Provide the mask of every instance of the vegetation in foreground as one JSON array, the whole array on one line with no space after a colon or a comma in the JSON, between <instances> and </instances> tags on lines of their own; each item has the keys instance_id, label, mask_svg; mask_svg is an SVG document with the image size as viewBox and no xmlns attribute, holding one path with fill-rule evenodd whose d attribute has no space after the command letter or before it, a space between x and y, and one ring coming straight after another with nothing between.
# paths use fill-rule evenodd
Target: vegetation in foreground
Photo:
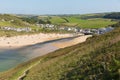
<instances>
[{"instance_id":1,"label":"vegetation in foreground","mask_svg":"<svg viewBox=\"0 0 120 80\"><path fill-rule=\"evenodd\" d=\"M120 78L120 40L120 27L119 29L110 33L90 39L86 42L82 44L79 44L75 46L71 47L49 54L43 59L43 63L41 63L34 67L30 70L29 71L27 75L24 79L25 80L33 80L37 79L42 80L97 80L95 79L102 80L119 80Z\"/></svg>"},{"instance_id":2,"label":"vegetation in foreground","mask_svg":"<svg viewBox=\"0 0 120 80\"><path fill-rule=\"evenodd\" d=\"M120 78L120 28L117 28L113 31L100 36L95 36L91 38L90 38L85 42L84 43L69 47L53 52L44 56L39 57L28 62L22 64L15 68L11 70L0 74L0 79L3 80L15 80L19 78L24 72L26 70L31 66L35 64L37 64L31 68L31 69L27 71L27 75L22 79L25 80L97 80L119 80Z\"/></svg>"}]
</instances>

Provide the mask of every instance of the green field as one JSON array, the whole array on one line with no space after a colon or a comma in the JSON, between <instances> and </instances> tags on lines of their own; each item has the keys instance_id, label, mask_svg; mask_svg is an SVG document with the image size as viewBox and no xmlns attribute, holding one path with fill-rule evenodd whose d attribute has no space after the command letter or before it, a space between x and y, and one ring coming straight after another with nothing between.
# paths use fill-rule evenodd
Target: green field
<instances>
[{"instance_id":1,"label":"green field","mask_svg":"<svg viewBox=\"0 0 120 80\"><path fill-rule=\"evenodd\" d=\"M74 27L87 28L95 28L108 27L106 26L110 25L117 23L115 21L111 21L111 19L97 18L86 19L82 19L78 17L63 17L65 18L59 17L51 17L53 18L49 20L54 24L66 26Z\"/></svg>"},{"instance_id":2,"label":"green field","mask_svg":"<svg viewBox=\"0 0 120 80\"><path fill-rule=\"evenodd\" d=\"M3 80L14 80L18 79L19 76L25 73L23 72L28 69L31 66L33 66L31 69L27 71L27 75L26 76L23 80L93 80L97 78L99 80L119 80L120 70L120 38L119 40L120 34L120 28L118 28L113 31L105 34L104 35L96 36L93 37L88 39L86 42L69 47L62 49L56 51L48 54L44 56L39 57L28 62L24 63L13 69L6 72L0 74L0 79ZM34 66L32 65L36 65Z\"/></svg>"},{"instance_id":3,"label":"green field","mask_svg":"<svg viewBox=\"0 0 120 80\"><path fill-rule=\"evenodd\" d=\"M18 16L12 15L6 15L8 14L1 15L0 13L0 26L4 26L17 27L29 27L30 25L30 24L21 20Z\"/></svg>"},{"instance_id":4,"label":"green field","mask_svg":"<svg viewBox=\"0 0 120 80\"><path fill-rule=\"evenodd\" d=\"M55 16L50 19L50 20L52 24L61 24L67 22L65 20L58 16Z\"/></svg>"}]
</instances>

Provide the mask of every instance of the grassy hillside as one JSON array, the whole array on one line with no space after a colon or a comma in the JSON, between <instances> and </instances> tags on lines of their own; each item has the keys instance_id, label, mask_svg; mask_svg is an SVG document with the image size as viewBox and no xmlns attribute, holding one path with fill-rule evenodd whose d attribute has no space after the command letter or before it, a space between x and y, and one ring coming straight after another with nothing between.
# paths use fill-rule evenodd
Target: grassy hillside
<instances>
[{"instance_id":1,"label":"grassy hillside","mask_svg":"<svg viewBox=\"0 0 120 80\"><path fill-rule=\"evenodd\" d=\"M96 28L107 27L109 25L115 24L116 22L111 20L111 19L104 18L105 14L106 15L108 14L102 13L100 14L92 14L78 15L61 15L47 16L39 16L27 17L23 17L23 20L29 22L27 23L32 23L36 24L35 23L45 24L49 23L47 24L53 24L63 26L73 27L76 26L82 28Z\"/></svg>"},{"instance_id":2,"label":"grassy hillside","mask_svg":"<svg viewBox=\"0 0 120 80\"><path fill-rule=\"evenodd\" d=\"M0 37L4 37L2 36L8 37L21 35L29 34L33 34L31 31L30 33L24 32L20 32L10 31L6 31L0 30Z\"/></svg>"},{"instance_id":3,"label":"grassy hillside","mask_svg":"<svg viewBox=\"0 0 120 80\"><path fill-rule=\"evenodd\" d=\"M66 22L63 18L58 16L54 16L53 18L52 16L50 20L52 24L61 24Z\"/></svg>"},{"instance_id":4,"label":"grassy hillside","mask_svg":"<svg viewBox=\"0 0 120 80\"><path fill-rule=\"evenodd\" d=\"M82 28L95 28L108 27L106 26L110 25L117 23L115 21L111 21L111 19L109 19L99 18L95 16L90 18L85 19L81 18L86 16L84 15L79 16L81 15L77 16L53 16L49 18L48 17L48 21L49 21L53 24L64 26L74 27L75 26Z\"/></svg>"},{"instance_id":5,"label":"grassy hillside","mask_svg":"<svg viewBox=\"0 0 120 80\"><path fill-rule=\"evenodd\" d=\"M98 18L102 18L109 13L95 13L93 14L84 14L81 16L80 17L81 19L85 19Z\"/></svg>"},{"instance_id":6,"label":"grassy hillside","mask_svg":"<svg viewBox=\"0 0 120 80\"><path fill-rule=\"evenodd\" d=\"M104 15L106 14L93 14L79 15L61 16L33 16L29 17L28 15L28 17L20 16L19 17L15 15L1 14L0 15L0 26L5 26L20 27L34 27L35 24L39 22L39 23L43 24L41 23L45 24L47 23L59 25L72 26L72 27L77 26L83 28L98 28L103 27L116 23L115 21L111 21L111 19L104 19L103 16Z\"/></svg>"},{"instance_id":7,"label":"grassy hillside","mask_svg":"<svg viewBox=\"0 0 120 80\"><path fill-rule=\"evenodd\" d=\"M29 27L34 31L32 32L27 32L29 33L24 32L20 33L22 32L10 31L6 31L0 30L0 36L6 36L10 37L11 36L22 35L26 34L37 33L41 32L48 33L54 32L55 33L66 33L65 31L55 30L51 30L37 27L36 24L36 23L45 24L53 24L63 26L73 27L88 28L95 28L108 27L106 26L111 25L116 23L115 21L111 21L111 19L105 19L100 16L103 16L103 14L95 14L79 15L68 15L58 16L60 15L56 16L22 16L12 15L4 14L0 14L0 27L11 27L20 28ZM87 19L84 19L85 18Z\"/></svg>"},{"instance_id":8,"label":"grassy hillside","mask_svg":"<svg viewBox=\"0 0 120 80\"><path fill-rule=\"evenodd\" d=\"M33 29L34 29L34 25L32 25L26 22L22 21L22 19L20 19L20 17L14 15L6 14L0 14L0 27L9 27L20 28L29 27ZM27 34L31 34L33 32L21 32L11 31L1 30L0 28L0 37L3 36L8 36L6 37L14 36Z\"/></svg>"},{"instance_id":9,"label":"grassy hillside","mask_svg":"<svg viewBox=\"0 0 120 80\"><path fill-rule=\"evenodd\" d=\"M115 21L111 21L111 19L105 19L101 17L99 18L98 16L97 18L95 14L94 17L91 13L92 17L84 19L83 17L89 17L87 15L83 15L79 16L81 15L78 15L74 16L76 15L72 16L55 16L50 18L49 21L53 24L55 24L63 26L67 26L72 27L76 26L82 28L95 28L108 27L106 26L111 25L117 23Z\"/></svg>"},{"instance_id":10,"label":"grassy hillside","mask_svg":"<svg viewBox=\"0 0 120 80\"><path fill-rule=\"evenodd\" d=\"M23 80L97 80L119 80L120 76L120 28L118 28L113 31L100 36L95 36L91 38L90 38L85 42L84 43L69 47L56 51L41 57L39 57L28 62L22 64L17 67L16 68L6 72L0 74L0 80L15 80L24 73L24 71L28 69L30 66L34 66L29 70L27 71L27 75L25 76Z\"/></svg>"},{"instance_id":11,"label":"grassy hillside","mask_svg":"<svg viewBox=\"0 0 120 80\"><path fill-rule=\"evenodd\" d=\"M104 18L112 19L116 19L120 20L120 12L113 12L115 13L110 13L104 16Z\"/></svg>"},{"instance_id":12,"label":"grassy hillside","mask_svg":"<svg viewBox=\"0 0 120 80\"><path fill-rule=\"evenodd\" d=\"M117 22L114 22L109 19L98 18L86 19L86 20L73 17L67 17L69 18L65 18L69 21L68 23L64 23L63 25L70 26L77 26L81 28L95 28L108 27L106 26L114 24Z\"/></svg>"},{"instance_id":13,"label":"grassy hillside","mask_svg":"<svg viewBox=\"0 0 120 80\"><path fill-rule=\"evenodd\" d=\"M0 25L1 27L4 26L17 27L29 27L31 25L29 23L22 21L19 17L12 15L4 14L0 14Z\"/></svg>"},{"instance_id":14,"label":"grassy hillside","mask_svg":"<svg viewBox=\"0 0 120 80\"><path fill-rule=\"evenodd\" d=\"M112 32L101 36L95 37L94 37L86 42L82 44L78 44L78 45L61 50L55 52L47 55L43 60L43 62L34 67L30 70L29 70L28 74L25 78L24 80L33 80L37 79L42 80L92 80L96 79L105 80L119 80L120 74L120 36L120 29L117 30Z\"/></svg>"}]
</instances>

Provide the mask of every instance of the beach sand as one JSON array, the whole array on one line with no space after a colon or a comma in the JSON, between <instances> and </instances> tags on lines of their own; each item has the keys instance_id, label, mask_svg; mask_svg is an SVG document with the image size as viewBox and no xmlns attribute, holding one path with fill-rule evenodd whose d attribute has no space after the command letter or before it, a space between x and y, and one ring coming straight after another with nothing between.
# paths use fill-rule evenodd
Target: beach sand
<instances>
[{"instance_id":1,"label":"beach sand","mask_svg":"<svg viewBox=\"0 0 120 80\"><path fill-rule=\"evenodd\" d=\"M92 37L92 35L84 35L79 37L78 37L66 42L57 43L53 44L55 46L59 48L63 48L67 47L78 44L79 43L85 42L87 38Z\"/></svg>"},{"instance_id":2,"label":"beach sand","mask_svg":"<svg viewBox=\"0 0 120 80\"><path fill-rule=\"evenodd\" d=\"M25 46L30 45L31 45L43 42L51 40L59 39L62 38L73 37L73 34L58 34L52 33L54 34L50 33L52 34L48 33L50 34L39 33L41 34L26 35L21 36L7 37L0 37L0 48L16 48Z\"/></svg>"}]
</instances>

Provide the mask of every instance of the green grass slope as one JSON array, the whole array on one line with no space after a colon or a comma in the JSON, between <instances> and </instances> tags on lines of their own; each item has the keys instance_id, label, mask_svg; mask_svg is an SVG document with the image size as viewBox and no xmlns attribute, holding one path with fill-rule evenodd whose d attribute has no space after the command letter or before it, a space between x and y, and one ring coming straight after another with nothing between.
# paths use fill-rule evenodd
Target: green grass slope
<instances>
[{"instance_id":1,"label":"green grass slope","mask_svg":"<svg viewBox=\"0 0 120 80\"><path fill-rule=\"evenodd\" d=\"M50 18L50 22L53 24L55 24L59 25L63 23L66 23L66 19L65 21L62 17L56 16L54 16Z\"/></svg>"},{"instance_id":2,"label":"green grass slope","mask_svg":"<svg viewBox=\"0 0 120 80\"><path fill-rule=\"evenodd\" d=\"M70 26L77 26L81 28L96 28L107 27L109 25L115 24L116 22L109 20L111 19L98 18L84 19L77 18L75 17L66 17L66 19L70 22L64 23L63 24L63 25Z\"/></svg>"},{"instance_id":3,"label":"green grass slope","mask_svg":"<svg viewBox=\"0 0 120 80\"><path fill-rule=\"evenodd\" d=\"M116 22L117 21L113 21L110 19L104 18L102 17L106 14L102 13L104 14L93 14L79 15L63 15L59 16L61 15L51 16L40 16L26 17L27 18L23 17L23 21L25 21L29 23L34 23L34 24L39 22L41 24L48 24L46 23L51 24L59 25L61 28L61 26L76 27L76 26L82 28L96 28L107 27L109 25L115 24Z\"/></svg>"},{"instance_id":4,"label":"green grass slope","mask_svg":"<svg viewBox=\"0 0 120 80\"><path fill-rule=\"evenodd\" d=\"M94 79L103 80L119 80L120 76L120 28L110 33L108 33L104 35L96 37L94 37L90 39L86 42L78 45L63 49L47 55L45 57L43 60L43 62L34 67L30 70L29 71L27 75L24 79L25 80L37 80L35 79L42 80L96 80Z\"/></svg>"},{"instance_id":5,"label":"green grass slope","mask_svg":"<svg viewBox=\"0 0 120 80\"><path fill-rule=\"evenodd\" d=\"M49 18L48 17L48 21L49 21L53 24L63 26L74 27L78 26L76 27L85 28L95 28L108 27L106 26L114 24L117 22L110 20L112 19L107 19L100 17L102 18L97 17L97 19L94 15L92 18L85 19L81 18L85 15L80 15L82 16L78 15L80 16L75 15L77 16L53 16Z\"/></svg>"},{"instance_id":6,"label":"green grass slope","mask_svg":"<svg viewBox=\"0 0 120 80\"><path fill-rule=\"evenodd\" d=\"M33 67L29 70L27 71L27 75L25 76L23 80L119 80L120 76L120 28L118 28L113 31L109 33L99 36L95 36L91 38L90 38L85 42L84 43L69 47L56 51L41 57L39 57L35 59L28 62L22 64L17 67L16 68L6 72L0 74L0 80L15 80L23 74L24 74L24 71L27 70L30 66L33 66ZM35 65L34 67L33 65Z\"/></svg>"},{"instance_id":7,"label":"green grass slope","mask_svg":"<svg viewBox=\"0 0 120 80\"><path fill-rule=\"evenodd\" d=\"M0 25L1 29L3 27L11 27L18 28L31 27L29 28L34 29L35 27L35 26L28 23L24 21L19 17L14 15L6 14L0 14ZM32 32L23 32L11 31L1 30L0 28L0 37L3 36L9 37L13 36L22 35L28 34L32 34Z\"/></svg>"},{"instance_id":8,"label":"green grass slope","mask_svg":"<svg viewBox=\"0 0 120 80\"><path fill-rule=\"evenodd\" d=\"M0 14L0 26L2 27L6 26L13 27L29 27L31 25L28 23L21 20L23 19L19 19L21 18L14 15L2 14Z\"/></svg>"}]
</instances>

